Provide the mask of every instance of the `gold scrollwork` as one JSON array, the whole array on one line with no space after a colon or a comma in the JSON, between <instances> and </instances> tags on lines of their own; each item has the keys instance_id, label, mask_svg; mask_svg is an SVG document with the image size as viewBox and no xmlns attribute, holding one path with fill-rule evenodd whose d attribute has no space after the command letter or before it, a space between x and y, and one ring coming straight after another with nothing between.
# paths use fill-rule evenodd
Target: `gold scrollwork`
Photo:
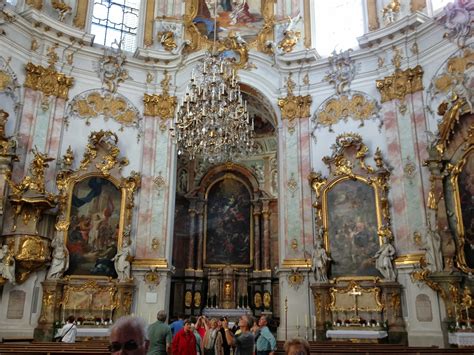
<instances>
[{"instance_id":1,"label":"gold scrollwork","mask_svg":"<svg viewBox=\"0 0 474 355\"><path fill-rule=\"evenodd\" d=\"M8 87L12 84L13 80L11 76L6 72L2 70L0 70L0 91L5 91L7 87Z\"/></svg>"},{"instance_id":2,"label":"gold scrollwork","mask_svg":"<svg viewBox=\"0 0 474 355\"><path fill-rule=\"evenodd\" d=\"M42 10L43 6L43 0L26 0L26 4L38 10Z\"/></svg>"},{"instance_id":3,"label":"gold scrollwork","mask_svg":"<svg viewBox=\"0 0 474 355\"><path fill-rule=\"evenodd\" d=\"M240 36L235 31L231 30L226 38L219 42L218 52L230 51L234 51L239 59L232 65L236 69L248 69L255 66L249 64L248 59L249 59L248 48L246 42L242 40Z\"/></svg>"},{"instance_id":4,"label":"gold scrollwork","mask_svg":"<svg viewBox=\"0 0 474 355\"><path fill-rule=\"evenodd\" d=\"M303 284L305 276L299 271L297 270L293 270L287 277L288 283L293 289L298 290L301 285Z\"/></svg>"},{"instance_id":5,"label":"gold scrollwork","mask_svg":"<svg viewBox=\"0 0 474 355\"><path fill-rule=\"evenodd\" d=\"M361 122L362 126L365 120L369 119L377 114L377 106L375 101L369 99L362 94L353 94L351 97L344 95L329 99L325 104L316 117L318 124L325 126L332 126L342 120L346 121L350 117Z\"/></svg>"},{"instance_id":6,"label":"gold scrollwork","mask_svg":"<svg viewBox=\"0 0 474 355\"><path fill-rule=\"evenodd\" d=\"M144 103L144 116L158 117L162 119L172 119L174 116L177 103L177 99L175 96L171 96L162 94L157 94L153 95L145 94L143 99Z\"/></svg>"},{"instance_id":7,"label":"gold scrollwork","mask_svg":"<svg viewBox=\"0 0 474 355\"><path fill-rule=\"evenodd\" d=\"M138 111L134 108L132 104L118 94L105 92L91 91L93 92L88 92L73 100L71 104L71 110L80 117L85 119L88 126L90 123L90 119L96 118L103 115L106 120L112 118L123 126L139 128L140 122L140 117Z\"/></svg>"},{"instance_id":8,"label":"gold scrollwork","mask_svg":"<svg viewBox=\"0 0 474 355\"><path fill-rule=\"evenodd\" d=\"M177 48L177 46L174 35L174 32L167 30L169 31L166 31L158 32L157 36L159 41L162 45L165 50L170 52Z\"/></svg>"},{"instance_id":9,"label":"gold scrollwork","mask_svg":"<svg viewBox=\"0 0 474 355\"><path fill-rule=\"evenodd\" d=\"M74 79L56 71L53 64L46 68L39 65L35 65L31 63L27 63L26 68L26 78L24 86L34 90L42 92L46 96L55 96L66 100L68 99L69 89L73 86Z\"/></svg>"},{"instance_id":10,"label":"gold scrollwork","mask_svg":"<svg viewBox=\"0 0 474 355\"><path fill-rule=\"evenodd\" d=\"M256 292L254 295L254 305L257 309L261 308L262 304L262 296L260 292Z\"/></svg>"},{"instance_id":11,"label":"gold scrollwork","mask_svg":"<svg viewBox=\"0 0 474 355\"><path fill-rule=\"evenodd\" d=\"M405 96L423 90L423 68L418 64L415 68L409 68L404 71L397 68L393 75L388 76L383 79L376 81L376 86L381 94L381 101L382 103L396 99L400 100L404 100Z\"/></svg>"}]
</instances>

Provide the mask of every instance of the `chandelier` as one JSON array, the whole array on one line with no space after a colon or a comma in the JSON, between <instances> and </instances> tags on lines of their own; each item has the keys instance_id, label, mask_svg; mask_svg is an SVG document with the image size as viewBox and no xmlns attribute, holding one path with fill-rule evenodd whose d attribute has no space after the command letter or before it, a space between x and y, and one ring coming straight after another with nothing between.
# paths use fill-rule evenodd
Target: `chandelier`
<instances>
[{"instance_id":1,"label":"chandelier","mask_svg":"<svg viewBox=\"0 0 474 355\"><path fill-rule=\"evenodd\" d=\"M214 43L212 52L206 53L203 63L194 68L186 92L178 109L175 119L176 138L179 156L186 155L192 160L198 158L212 163L234 161L248 155L253 149L254 125L253 119L250 119L247 107L247 102L243 99L239 83L231 59L219 55L215 50L216 34L217 30L215 21L214 34ZM215 12L215 20L217 17L217 12Z\"/></svg>"}]
</instances>

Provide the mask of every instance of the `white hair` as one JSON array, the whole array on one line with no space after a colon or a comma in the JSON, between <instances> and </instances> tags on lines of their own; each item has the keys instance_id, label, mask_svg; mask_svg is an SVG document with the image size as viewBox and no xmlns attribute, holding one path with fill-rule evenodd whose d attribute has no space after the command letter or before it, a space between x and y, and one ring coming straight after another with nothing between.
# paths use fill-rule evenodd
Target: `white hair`
<instances>
[{"instance_id":1,"label":"white hair","mask_svg":"<svg viewBox=\"0 0 474 355\"><path fill-rule=\"evenodd\" d=\"M147 332L146 330L147 326L145 322L142 318L134 316L123 316L116 321L110 329L111 333L116 330L123 329L130 330L132 329L138 333L143 341L147 340Z\"/></svg>"}]
</instances>

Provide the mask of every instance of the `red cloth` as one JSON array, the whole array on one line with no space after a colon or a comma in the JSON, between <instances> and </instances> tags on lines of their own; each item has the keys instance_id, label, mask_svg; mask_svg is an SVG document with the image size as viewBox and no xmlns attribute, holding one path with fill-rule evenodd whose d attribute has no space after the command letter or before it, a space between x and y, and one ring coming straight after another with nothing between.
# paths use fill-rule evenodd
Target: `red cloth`
<instances>
[{"instance_id":1,"label":"red cloth","mask_svg":"<svg viewBox=\"0 0 474 355\"><path fill-rule=\"evenodd\" d=\"M196 327L196 329L200 335L202 340L203 338L204 340L204 338L206 331L205 327Z\"/></svg>"},{"instance_id":2,"label":"red cloth","mask_svg":"<svg viewBox=\"0 0 474 355\"><path fill-rule=\"evenodd\" d=\"M196 355L196 339L194 335L191 331L187 332L183 328L175 335L172 341L172 355Z\"/></svg>"}]
</instances>

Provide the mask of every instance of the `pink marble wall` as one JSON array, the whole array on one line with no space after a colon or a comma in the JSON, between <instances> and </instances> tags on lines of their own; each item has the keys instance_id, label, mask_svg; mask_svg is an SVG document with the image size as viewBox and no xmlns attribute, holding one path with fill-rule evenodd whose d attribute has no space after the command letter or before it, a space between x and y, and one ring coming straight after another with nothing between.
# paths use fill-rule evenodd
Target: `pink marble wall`
<instances>
[{"instance_id":1,"label":"pink marble wall","mask_svg":"<svg viewBox=\"0 0 474 355\"><path fill-rule=\"evenodd\" d=\"M299 151L300 181L302 194L301 213L303 232L303 242L307 250L312 251L313 239L313 217L311 188L308 181L308 177L311 171L310 143L310 117L300 119L299 122L300 129L299 144Z\"/></svg>"},{"instance_id":2,"label":"pink marble wall","mask_svg":"<svg viewBox=\"0 0 474 355\"><path fill-rule=\"evenodd\" d=\"M403 178L404 178L403 165L401 154L400 138L398 134L398 111L394 101L390 101L383 104L381 115L383 116L384 126L384 131L387 143L387 154L393 169L390 180L390 186L389 199L391 203L392 211L392 225L395 238L396 248L400 251L407 248L408 241L407 239L409 232L408 225L406 193Z\"/></svg>"},{"instance_id":3,"label":"pink marble wall","mask_svg":"<svg viewBox=\"0 0 474 355\"><path fill-rule=\"evenodd\" d=\"M20 181L26 173L28 166L24 164L28 153L32 148L33 136L36 118L36 113L38 109L38 103L41 93L25 87L24 94L24 98L23 111L20 120L20 124L18 134L18 141L17 154L20 161L15 163L14 165L12 177L14 181Z\"/></svg>"}]
</instances>

